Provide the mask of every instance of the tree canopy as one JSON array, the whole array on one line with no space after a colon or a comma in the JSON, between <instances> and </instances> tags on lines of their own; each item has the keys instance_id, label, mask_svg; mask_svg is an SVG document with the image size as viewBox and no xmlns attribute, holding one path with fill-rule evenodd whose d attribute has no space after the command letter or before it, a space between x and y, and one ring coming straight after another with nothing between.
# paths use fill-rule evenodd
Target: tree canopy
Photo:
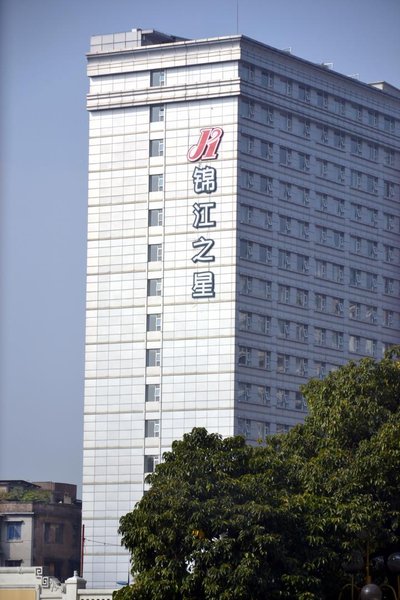
<instances>
[{"instance_id":1,"label":"tree canopy","mask_svg":"<svg viewBox=\"0 0 400 600\"><path fill-rule=\"evenodd\" d=\"M120 519L120 531L123 543L131 553L134 583L116 592L116 600L237 600L260 599L336 600L340 588L345 582L344 564L365 553L367 545L372 552L389 552L400 547L400 372L397 348L386 354L383 360L364 359L358 363L351 362L321 380L312 380L302 388L310 410L305 422L286 433L268 437L263 444L255 447L246 445L242 437L223 438L198 427L175 443L150 478L150 489L132 511Z\"/></svg>"}]
</instances>

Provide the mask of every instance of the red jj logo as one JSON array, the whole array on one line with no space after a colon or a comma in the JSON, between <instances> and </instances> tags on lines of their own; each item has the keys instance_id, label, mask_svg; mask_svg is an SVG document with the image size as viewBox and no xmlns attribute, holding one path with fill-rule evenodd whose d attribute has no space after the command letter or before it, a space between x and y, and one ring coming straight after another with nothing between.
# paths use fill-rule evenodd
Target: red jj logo
<instances>
[{"instance_id":1,"label":"red jj logo","mask_svg":"<svg viewBox=\"0 0 400 600\"><path fill-rule=\"evenodd\" d=\"M223 135L223 129L219 127L210 127L200 129L200 136L197 143L189 148L187 155L188 160L191 162L195 162L201 160L210 160L217 159L218 157L217 151Z\"/></svg>"}]
</instances>

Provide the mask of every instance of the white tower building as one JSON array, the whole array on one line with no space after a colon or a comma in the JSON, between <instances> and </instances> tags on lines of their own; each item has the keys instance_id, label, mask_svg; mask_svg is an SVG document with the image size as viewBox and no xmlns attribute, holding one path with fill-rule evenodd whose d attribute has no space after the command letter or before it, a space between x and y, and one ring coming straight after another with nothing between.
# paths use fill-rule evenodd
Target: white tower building
<instances>
[{"instance_id":1,"label":"white tower building","mask_svg":"<svg viewBox=\"0 0 400 600\"><path fill-rule=\"evenodd\" d=\"M172 442L197 425L226 436L243 433L252 444L271 433L283 432L303 419L307 410L298 387L312 377L320 377L351 359L367 356L379 358L386 347L399 341L400 309L399 237L400 91L385 83L368 85L239 35L205 40L184 40L140 28L127 33L95 36L88 56L90 131L86 378L83 505L85 537L84 575L90 586L109 587L127 579L129 557L121 547L117 531L120 517L132 508L146 490L145 474L152 471Z\"/></svg>"}]
</instances>

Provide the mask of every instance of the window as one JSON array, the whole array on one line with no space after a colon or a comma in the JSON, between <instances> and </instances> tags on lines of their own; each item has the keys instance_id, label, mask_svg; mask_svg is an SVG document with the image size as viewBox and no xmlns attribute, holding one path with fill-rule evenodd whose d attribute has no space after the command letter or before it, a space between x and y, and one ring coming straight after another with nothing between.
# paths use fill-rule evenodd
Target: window
<instances>
[{"instance_id":1,"label":"window","mask_svg":"<svg viewBox=\"0 0 400 600\"><path fill-rule=\"evenodd\" d=\"M242 109L242 115L243 117L253 119L255 114L255 106L253 101L247 100L243 100L241 105Z\"/></svg>"},{"instance_id":2,"label":"window","mask_svg":"<svg viewBox=\"0 0 400 600\"><path fill-rule=\"evenodd\" d=\"M367 240L367 253L368 257L376 259L377 257L378 251L378 247L377 242L369 240Z\"/></svg>"},{"instance_id":3,"label":"window","mask_svg":"<svg viewBox=\"0 0 400 600\"><path fill-rule=\"evenodd\" d=\"M251 348L243 346L239 346L239 351L238 364L242 366L251 366Z\"/></svg>"},{"instance_id":4,"label":"window","mask_svg":"<svg viewBox=\"0 0 400 600\"><path fill-rule=\"evenodd\" d=\"M378 148L377 144L373 143L369 143L368 146L368 155L369 159L376 162L378 159Z\"/></svg>"},{"instance_id":5,"label":"window","mask_svg":"<svg viewBox=\"0 0 400 600\"><path fill-rule=\"evenodd\" d=\"M317 311L321 312L325 312L327 308L327 299L326 295L320 293L316 293L315 296L315 307Z\"/></svg>"},{"instance_id":6,"label":"window","mask_svg":"<svg viewBox=\"0 0 400 600\"><path fill-rule=\"evenodd\" d=\"M360 346L360 339L359 337L354 335L350 335L349 338L349 351L354 353L359 352Z\"/></svg>"},{"instance_id":7,"label":"window","mask_svg":"<svg viewBox=\"0 0 400 600\"><path fill-rule=\"evenodd\" d=\"M162 226L163 224L163 209L150 209L148 212L148 225L151 226Z\"/></svg>"},{"instance_id":8,"label":"window","mask_svg":"<svg viewBox=\"0 0 400 600\"><path fill-rule=\"evenodd\" d=\"M251 389L252 387L250 383L240 382L239 381L238 390L238 401L241 401L248 402L251 397Z\"/></svg>"},{"instance_id":9,"label":"window","mask_svg":"<svg viewBox=\"0 0 400 600\"><path fill-rule=\"evenodd\" d=\"M376 353L376 349L377 345L376 340L370 339L366 339L365 342L365 353L369 356L374 356Z\"/></svg>"},{"instance_id":10,"label":"window","mask_svg":"<svg viewBox=\"0 0 400 600\"><path fill-rule=\"evenodd\" d=\"M384 245L385 257L385 261L388 262L394 262L394 254L395 250L393 246Z\"/></svg>"},{"instance_id":11,"label":"window","mask_svg":"<svg viewBox=\"0 0 400 600\"><path fill-rule=\"evenodd\" d=\"M278 264L279 268L286 269L290 269L291 267L291 254L289 251L283 250L279 250L278 255Z\"/></svg>"},{"instance_id":12,"label":"window","mask_svg":"<svg viewBox=\"0 0 400 600\"><path fill-rule=\"evenodd\" d=\"M246 259L248 260L252 259L253 255L253 242L248 240L240 240L240 258Z\"/></svg>"},{"instance_id":13,"label":"window","mask_svg":"<svg viewBox=\"0 0 400 600\"><path fill-rule=\"evenodd\" d=\"M393 182L388 181L384 181L384 197L390 199L394 198L395 194L395 186Z\"/></svg>"},{"instance_id":14,"label":"window","mask_svg":"<svg viewBox=\"0 0 400 600\"><path fill-rule=\"evenodd\" d=\"M307 376L308 372L308 359L306 358L300 357L296 357L295 366L295 370L297 375L302 376Z\"/></svg>"},{"instance_id":15,"label":"window","mask_svg":"<svg viewBox=\"0 0 400 600\"><path fill-rule=\"evenodd\" d=\"M296 337L297 341L303 342L307 341L308 337L308 325L301 323L296 323Z\"/></svg>"},{"instance_id":16,"label":"window","mask_svg":"<svg viewBox=\"0 0 400 600\"><path fill-rule=\"evenodd\" d=\"M144 458L144 473L152 473L155 471L155 467L159 464L160 461L159 456L151 455L145 455Z\"/></svg>"},{"instance_id":17,"label":"window","mask_svg":"<svg viewBox=\"0 0 400 600\"><path fill-rule=\"evenodd\" d=\"M262 122L269 126L273 126L274 122L274 113L273 108L272 108L268 106L262 106L261 109L261 114Z\"/></svg>"},{"instance_id":18,"label":"window","mask_svg":"<svg viewBox=\"0 0 400 600\"><path fill-rule=\"evenodd\" d=\"M302 255L298 254L296 258L296 270L299 272L304 273L308 273L309 271L309 257L305 255Z\"/></svg>"},{"instance_id":19,"label":"window","mask_svg":"<svg viewBox=\"0 0 400 600\"><path fill-rule=\"evenodd\" d=\"M387 166L394 166L395 160L395 154L394 150L386 148L384 150L384 161Z\"/></svg>"},{"instance_id":20,"label":"window","mask_svg":"<svg viewBox=\"0 0 400 600\"><path fill-rule=\"evenodd\" d=\"M361 316L361 304L350 300L349 305L349 315L350 319L359 320L360 320Z\"/></svg>"},{"instance_id":21,"label":"window","mask_svg":"<svg viewBox=\"0 0 400 600\"><path fill-rule=\"evenodd\" d=\"M332 331L332 347L339 350L343 349L343 334L342 332Z\"/></svg>"},{"instance_id":22,"label":"window","mask_svg":"<svg viewBox=\"0 0 400 600\"><path fill-rule=\"evenodd\" d=\"M386 116L384 116L384 129L385 131L390 133L394 133L395 129L395 121L393 118Z\"/></svg>"},{"instance_id":23,"label":"window","mask_svg":"<svg viewBox=\"0 0 400 600\"><path fill-rule=\"evenodd\" d=\"M310 102L310 88L307 86L299 85L298 92L298 96L301 101L308 103Z\"/></svg>"},{"instance_id":24,"label":"window","mask_svg":"<svg viewBox=\"0 0 400 600\"><path fill-rule=\"evenodd\" d=\"M64 525L57 523L44 523L44 542L54 544L62 544L64 535Z\"/></svg>"},{"instance_id":25,"label":"window","mask_svg":"<svg viewBox=\"0 0 400 600\"><path fill-rule=\"evenodd\" d=\"M362 173L358 171L354 170L351 170L351 187L358 189L360 189L362 184Z\"/></svg>"},{"instance_id":26,"label":"window","mask_svg":"<svg viewBox=\"0 0 400 600\"><path fill-rule=\"evenodd\" d=\"M290 334L290 320L278 319L278 328L280 336L287 338L289 338Z\"/></svg>"},{"instance_id":27,"label":"window","mask_svg":"<svg viewBox=\"0 0 400 600\"><path fill-rule=\"evenodd\" d=\"M316 262L316 276L320 278L326 278L327 276L327 262L322 260L318 260L314 261Z\"/></svg>"},{"instance_id":28,"label":"window","mask_svg":"<svg viewBox=\"0 0 400 600\"><path fill-rule=\"evenodd\" d=\"M9 521L7 522L6 523L6 540L9 541L17 541L21 540L22 534L22 522L20 521Z\"/></svg>"},{"instance_id":29,"label":"window","mask_svg":"<svg viewBox=\"0 0 400 600\"><path fill-rule=\"evenodd\" d=\"M367 273L366 276L366 285L367 289L372 291L376 291L377 287L377 275L373 273Z\"/></svg>"},{"instance_id":30,"label":"window","mask_svg":"<svg viewBox=\"0 0 400 600\"><path fill-rule=\"evenodd\" d=\"M332 312L337 316L343 316L344 308L344 302L342 298L332 298Z\"/></svg>"},{"instance_id":31,"label":"window","mask_svg":"<svg viewBox=\"0 0 400 600\"><path fill-rule=\"evenodd\" d=\"M394 322L394 312L391 310L384 310L383 313L384 321L384 325L388 327L389 327L393 326Z\"/></svg>"},{"instance_id":32,"label":"window","mask_svg":"<svg viewBox=\"0 0 400 600\"><path fill-rule=\"evenodd\" d=\"M150 157L159 157L163 156L164 152L164 140L162 139L153 139L155 140L150 140L149 145L149 153Z\"/></svg>"},{"instance_id":33,"label":"window","mask_svg":"<svg viewBox=\"0 0 400 600\"><path fill-rule=\"evenodd\" d=\"M159 437L160 433L160 424L158 419L149 419L145 420L145 436L146 438Z\"/></svg>"},{"instance_id":34,"label":"window","mask_svg":"<svg viewBox=\"0 0 400 600\"><path fill-rule=\"evenodd\" d=\"M247 63L243 63L243 78L248 81L254 81L255 77L255 66Z\"/></svg>"},{"instance_id":35,"label":"window","mask_svg":"<svg viewBox=\"0 0 400 600\"><path fill-rule=\"evenodd\" d=\"M256 431L256 436L258 440L264 440L269 433L270 431L270 424L267 422L255 421Z\"/></svg>"},{"instance_id":36,"label":"window","mask_svg":"<svg viewBox=\"0 0 400 600\"><path fill-rule=\"evenodd\" d=\"M352 107L353 111L354 119L361 122L363 117L363 108L362 106L357 104L353 104Z\"/></svg>"},{"instance_id":37,"label":"window","mask_svg":"<svg viewBox=\"0 0 400 600\"><path fill-rule=\"evenodd\" d=\"M277 357L277 372L280 373L286 373L289 371L290 357L289 355L282 354L278 354Z\"/></svg>"},{"instance_id":38,"label":"window","mask_svg":"<svg viewBox=\"0 0 400 600\"><path fill-rule=\"evenodd\" d=\"M362 154L362 141L360 138L356 138L352 137L351 140L351 153L355 155L361 156Z\"/></svg>"},{"instance_id":39,"label":"window","mask_svg":"<svg viewBox=\"0 0 400 600\"><path fill-rule=\"evenodd\" d=\"M265 264L271 264L272 258L272 247L261 244L259 244L259 261Z\"/></svg>"},{"instance_id":40,"label":"window","mask_svg":"<svg viewBox=\"0 0 400 600\"><path fill-rule=\"evenodd\" d=\"M290 301L290 286L280 285L278 287L278 292L279 302L282 303L288 304Z\"/></svg>"},{"instance_id":41,"label":"window","mask_svg":"<svg viewBox=\"0 0 400 600\"><path fill-rule=\"evenodd\" d=\"M279 216L279 229L280 233L287 234L291 233L291 225L292 221L291 217L287 216ZM284 251L279 251L282 252Z\"/></svg>"},{"instance_id":42,"label":"window","mask_svg":"<svg viewBox=\"0 0 400 600\"><path fill-rule=\"evenodd\" d=\"M155 105L150 107L150 122L160 122L164 121L165 114L165 110L164 105Z\"/></svg>"},{"instance_id":43,"label":"window","mask_svg":"<svg viewBox=\"0 0 400 600\"><path fill-rule=\"evenodd\" d=\"M345 102L344 100L339 98L335 98L334 101L334 112L339 115L345 115Z\"/></svg>"},{"instance_id":44,"label":"window","mask_svg":"<svg viewBox=\"0 0 400 600\"><path fill-rule=\"evenodd\" d=\"M299 153L299 169L304 172L309 172L310 168L310 156L307 154Z\"/></svg>"},{"instance_id":45,"label":"window","mask_svg":"<svg viewBox=\"0 0 400 600\"><path fill-rule=\"evenodd\" d=\"M325 346L326 344L326 329L315 327L314 330L314 335L315 343L316 345Z\"/></svg>"},{"instance_id":46,"label":"window","mask_svg":"<svg viewBox=\"0 0 400 600\"><path fill-rule=\"evenodd\" d=\"M325 377L326 373L326 363L322 361L316 361L315 364L315 371L318 378L322 379Z\"/></svg>"},{"instance_id":47,"label":"window","mask_svg":"<svg viewBox=\"0 0 400 600\"><path fill-rule=\"evenodd\" d=\"M149 244L148 247L148 262L158 262L162 261L162 244L160 243L158 244Z\"/></svg>"},{"instance_id":48,"label":"window","mask_svg":"<svg viewBox=\"0 0 400 600\"><path fill-rule=\"evenodd\" d=\"M253 189L254 187L254 173L250 171L243 171L243 187L247 189Z\"/></svg>"},{"instance_id":49,"label":"window","mask_svg":"<svg viewBox=\"0 0 400 600\"><path fill-rule=\"evenodd\" d=\"M156 402L160 401L161 393L161 385L159 384L146 384L145 395L145 401L148 402Z\"/></svg>"},{"instance_id":50,"label":"window","mask_svg":"<svg viewBox=\"0 0 400 600\"><path fill-rule=\"evenodd\" d=\"M290 429L290 425L282 423L276 423L276 433L279 434L283 434L288 433Z\"/></svg>"},{"instance_id":51,"label":"window","mask_svg":"<svg viewBox=\"0 0 400 600\"><path fill-rule=\"evenodd\" d=\"M390 295L394 295L394 279L386 277L384 277L384 288L385 294Z\"/></svg>"},{"instance_id":52,"label":"window","mask_svg":"<svg viewBox=\"0 0 400 600\"><path fill-rule=\"evenodd\" d=\"M296 291L296 305L301 307L304 308L308 307L308 302L309 294L308 290L297 288Z\"/></svg>"},{"instance_id":53,"label":"window","mask_svg":"<svg viewBox=\"0 0 400 600\"><path fill-rule=\"evenodd\" d=\"M300 122L302 134L306 139L310 138L311 126L311 124L309 120L307 119L303 119L305 120L300 120Z\"/></svg>"},{"instance_id":54,"label":"window","mask_svg":"<svg viewBox=\"0 0 400 600\"><path fill-rule=\"evenodd\" d=\"M161 278L155 278L153 279L149 279L147 283L147 295L150 296L161 296L162 290L162 282Z\"/></svg>"},{"instance_id":55,"label":"window","mask_svg":"<svg viewBox=\"0 0 400 600\"><path fill-rule=\"evenodd\" d=\"M276 406L280 408L286 408L288 407L289 399L289 394L290 394L289 390L284 389L280 388L277 388L276 395Z\"/></svg>"},{"instance_id":56,"label":"window","mask_svg":"<svg viewBox=\"0 0 400 600\"><path fill-rule=\"evenodd\" d=\"M270 404L271 394L271 388L268 386L262 385L258 385L257 388L257 398L259 403L261 404L268 405Z\"/></svg>"},{"instance_id":57,"label":"window","mask_svg":"<svg viewBox=\"0 0 400 600\"><path fill-rule=\"evenodd\" d=\"M244 330L251 330L252 328L252 313L244 311L239 311L239 329Z\"/></svg>"},{"instance_id":58,"label":"window","mask_svg":"<svg viewBox=\"0 0 400 600\"><path fill-rule=\"evenodd\" d=\"M260 191L268 195L272 195L273 187L273 181L271 177L267 177L262 175L260 177Z\"/></svg>"},{"instance_id":59,"label":"window","mask_svg":"<svg viewBox=\"0 0 400 600\"><path fill-rule=\"evenodd\" d=\"M239 435L242 435L246 437L246 438L250 436L251 432L251 420L243 418L238 418L238 431Z\"/></svg>"},{"instance_id":60,"label":"window","mask_svg":"<svg viewBox=\"0 0 400 600\"><path fill-rule=\"evenodd\" d=\"M324 92L321 91L317 91L317 106L320 108L327 109L328 107L328 94Z\"/></svg>"},{"instance_id":61,"label":"window","mask_svg":"<svg viewBox=\"0 0 400 600\"><path fill-rule=\"evenodd\" d=\"M292 153L291 149L280 147L279 152L279 156L280 164L287 166L291 165L292 161Z\"/></svg>"},{"instance_id":62,"label":"window","mask_svg":"<svg viewBox=\"0 0 400 600\"><path fill-rule=\"evenodd\" d=\"M361 270L356 269L354 268L350 268L350 285L357 287L361 287L361 278L362 274Z\"/></svg>"},{"instance_id":63,"label":"window","mask_svg":"<svg viewBox=\"0 0 400 600\"><path fill-rule=\"evenodd\" d=\"M271 142L261 141L260 149L261 155L262 157L267 159L268 160L272 160L273 156L273 145Z\"/></svg>"},{"instance_id":64,"label":"window","mask_svg":"<svg viewBox=\"0 0 400 600\"><path fill-rule=\"evenodd\" d=\"M393 231L395 227L395 215L385 213L385 226L386 230L391 231Z\"/></svg>"},{"instance_id":65,"label":"window","mask_svg":"<svg viewBox=\"0 0 400 600\"><path fill-rule=\"evenodd\" d=\"M163 174L156 174L154 175L150 175L149 178L149 192L158 192L163 191L164 187L164 178Z\"/></svg>"},{"instance_id":66,"label":"window","mask_svg":"<svg viewBox=\"0 0 400 600\"><path fill-rule=\"evenodd\" d=\"M307 409L307 405L305 400L301 392L297 391L295 393L295 402L294 406L296 410L300 410L304 411Z\"/></svg>"},{"instance_id":67,"label":"window","mask_svg":"<svg viewBox=\"0 0 400 600\"><path fill-rule=\"evenodd\" d=\"M148 314L147 317L147 331L161 331L161 314L157 313L158 314Z\"/></svg>"},{"instance_id":68,"label":"window","mask_svg":"<svg viewBox=\"0 0 400 600\"><path fill-rule=\"evenodd\" d=\"M258 353L257 360L257 364L258 368L265 369L269 369L270 367L270 353L266 351L260 350L258 350L257 355Z\"/></svg>"},{"instance_id":69,"label":"window","mask_svg":"<svg viewBox=\"0 0 400 600\"><path fill-rule=\"evenodd\" d=\"M377 194L378 190L378 178L374 176L368 175L367 178L367 191L370 193Z\"/></svg>"},{"instance_id":70,"label":"window","mask_svg":"<svg viewBox=\"0 0 400 600\"><path fill-rule=\"evenodd\" d=\"M273 88L274 86L274 74L265 70L261 70L261 85L265 87Z\"/></svg>"},{"instance_id":71,"label":"window","mask_svg":"<svg viewBox=\"0 0 400 600\"><path fill-rule=\"evenodd\" d=\"M376 127L378 123L378 114L376 111L370 110L368 112L368 125Z\"/></svg>"},{"instance_id":72,"label":"window","mask_svg":"<svg viewBox=\"0 0 400 600\"><path fill-rule=\"evenodd\" d=\"M366 306L366 312L365 314L366 320L373 324L377 323L377 307L375 306Z\"/></svg>"},{"instance_id":73,"label":"window","mask_svg":"<svg viewBox=\"0 0 400 600\"><path fill-rule=\"evenodd\" d=\"M345 147L345 135L342 131L336 130L334 132L334 146L339 149L343 150Z\"/></svg>"},{"instance_id":74,"label":"window","mask_svg":"<svg viewBox=\"0 0 400 600\"><path fill-rule=\"evenodd\" d=\"M147 349L146 352L146 366L149 367L159 367L161 364L161 349L157 348L158 349Z\"/></svg>"},{"instance_id":75,"label":"window","mask_svg":"<svg viewBox=\"0 0 400 600\"><path fill-rule=\"evenodd\" d=\"M165 82L165 71L163 70L155 70L150 73L150 86L153 87L164 86Z\"/></svg>"}]
</instances>

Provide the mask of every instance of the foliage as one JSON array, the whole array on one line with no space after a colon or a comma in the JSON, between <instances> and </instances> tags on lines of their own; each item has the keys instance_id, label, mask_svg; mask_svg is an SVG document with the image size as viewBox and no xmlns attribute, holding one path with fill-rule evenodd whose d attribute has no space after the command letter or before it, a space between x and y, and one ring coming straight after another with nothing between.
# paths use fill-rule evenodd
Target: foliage
<instances>
[{"instance_id":1,"label":"foliage","mask_svg":"<svg viewBox=\"0 0 400 600\"><path fill-rule=\"evenodd\" d=\"M399 541L400 505L400 424L399 417L400 377L396 349L379 362L368 359L346 365L323 380L311 380L302 390L309 407L309 415L303 425L298 425L286 434L268 437L264 446L248 447L241 437L223 439L202 429L195 429L174 444L150 478L151 488L133 510L121 519L120 528L123 544L132 552L132 570L136 582L115 593L115 600L232 600L263 599L334 600L344 582L343 561L350 560L356 552L364 553L367 543L372 550L384 550Z\"/></svg>"},{"instance_id":2,"label":"foliage","mask_svg":"<svg viewBox=\"0 0 400 600\"><path fill-rule=\"evenodd\" d=\"M30 503L34 502L45 503L49 503L51 495L49 491L45 490L37 489L25 489L21 487L15 487L9 491L0 493L0 502L25 502Z\"/></svg>"}]
</instances>

